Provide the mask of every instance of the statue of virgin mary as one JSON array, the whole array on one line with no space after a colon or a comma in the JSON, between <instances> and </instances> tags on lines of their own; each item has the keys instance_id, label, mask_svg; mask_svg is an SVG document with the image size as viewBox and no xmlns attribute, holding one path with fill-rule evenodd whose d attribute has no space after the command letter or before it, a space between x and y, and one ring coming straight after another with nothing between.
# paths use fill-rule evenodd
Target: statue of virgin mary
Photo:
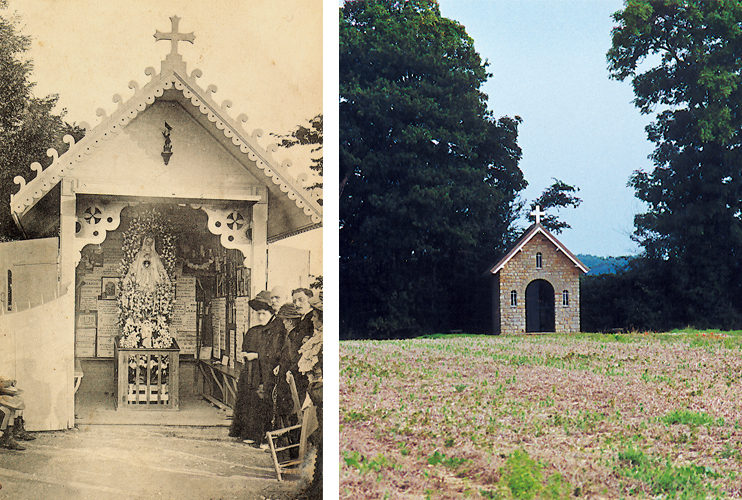
<instances>
[{"instance_id":1,"label":"statue of virgin mary","mask_svg":"<svg viewBox=\"0 0 742 500\"><path fill-rule=\"evenodd\" d=\"M170 280L162 262L155 248L155 240L152 235L148 234L143 238L141 247L124 278L124 286L151 293L154 293L158 284L163 283L170 283Z\"/></svg>"}]
</instances>

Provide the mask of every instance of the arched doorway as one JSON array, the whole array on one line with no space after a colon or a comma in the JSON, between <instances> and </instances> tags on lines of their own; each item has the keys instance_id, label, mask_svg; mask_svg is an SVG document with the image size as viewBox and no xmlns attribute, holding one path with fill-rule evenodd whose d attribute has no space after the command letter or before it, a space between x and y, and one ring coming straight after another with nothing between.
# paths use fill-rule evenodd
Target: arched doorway
<instances>
[{"instance_id":1,"label":"arched doorway","mask_svg":"<svg viewBox=\"0 0 742 500\"><path fill-rule=\"evenodd\" d=\"M526 332L555 332L555 320L554 291L553 286L547 281L542 279L538 279L530 282L526 289Z\"/></svg>"}]
</instances>

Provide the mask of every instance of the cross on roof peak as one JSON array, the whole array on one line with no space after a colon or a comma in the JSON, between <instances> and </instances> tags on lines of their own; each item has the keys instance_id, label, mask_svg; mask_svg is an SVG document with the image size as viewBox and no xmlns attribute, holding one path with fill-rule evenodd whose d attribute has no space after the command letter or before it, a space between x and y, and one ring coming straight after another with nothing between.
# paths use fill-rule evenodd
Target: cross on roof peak
<instances>
[{"instance_id":1,"label":"cross on roof peak","mask_svg":"<svg viewBox=\"0 0 742 500\"><path fill-rule=\"evenodd\" d=\"M156 41L167 40L171 41L171 51L166 58L171 59L171 58L180 60L180 56L178 53L178 42L185 41L193 44L195 37L194 32L186 33L182 33L178 32L179 22L181 18L177 16L170 17L171 23L171 33L163 33L157 30L154 36Z\"/></svg>"},{"instance_id":2,"label":"cross on roof peak","mask_svg":"<svg viewBox=\"0 0 742 500\"><path fill-rule=\"evenodd\" d=\"M547 214L545 212L541 210L539 205L536 205L535 209L529 214L535 217L535 220L536 224L540 224L541 217Z\"/></svg>"}]
</instances>

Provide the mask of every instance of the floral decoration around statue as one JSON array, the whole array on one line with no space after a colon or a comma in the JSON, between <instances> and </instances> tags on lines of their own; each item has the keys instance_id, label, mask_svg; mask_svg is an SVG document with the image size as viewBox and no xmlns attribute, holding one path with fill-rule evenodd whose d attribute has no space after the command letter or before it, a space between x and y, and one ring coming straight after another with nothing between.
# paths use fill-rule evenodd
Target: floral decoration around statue
<instances>
[{"instance_id":1,"label":"floral decoration around statue","mask_svg":"<svg viewBox=\"0 0 742 500\"><path fill-rule=\"evenodd\" d=\"M175 297L175 285L172 278L176 258L175 251L175 238L170 224L160 212L154 208L141 212L138 217L133 219L124 234L123 256L120 268L122 276L117 297L119 309L119 325L123 334L121 348L170 348L173 343L170 327ZM160 252L156 251L159 242Z\"/></svg>"}]
</instances>

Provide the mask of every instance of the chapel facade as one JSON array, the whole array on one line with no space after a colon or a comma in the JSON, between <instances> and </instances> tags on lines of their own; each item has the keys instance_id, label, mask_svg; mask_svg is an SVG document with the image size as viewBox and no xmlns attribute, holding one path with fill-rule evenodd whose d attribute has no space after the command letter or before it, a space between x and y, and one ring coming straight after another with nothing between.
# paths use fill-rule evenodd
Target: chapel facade
<instances>
[{"instance_id":1,"label":"chapel facade","mask_svg":"<svg viewBox=\"0 0 742 500\"><path fill-rule=\"evenodd\" d=\"M579 278L581 273L586 273L590 270L541 224L537 214L537 220L501 259L488 270L493 277L492 311L493 333L499 335L554 332L559 333L576 333L580 331L580 297Z\"/></svg>"},{"instance_id":2,"label":"chapel facade","mask_svg":"<svg viewBox=\"0 0 742 500\"><path fill-rule=\"evenodd\" d=\"M156 40L171 40L171 51L162 62L160 72L151 67L144 70L150 81L141 86L133 80L128 87L135 92L128 98L113 96L119 107L109 117L102 109L97 112L103 119L78 142L66 135L69 148L63 155L49 149L50 165L31 164L37 176L29 181L19 176L14 180L20 187L10 200L11 213L27 240L0 244L0 363L6 376L23 381L28 407L26 418L29 430L54 430L74 427L76 391L103 397L114 392L114 341L122 335L117 302L124 274L120 264L128 258L127 234L137 233L136 250L145 235L154 237L153 250L172 271L171 279L177 282L170 331L180 349L180 382L172 377L181 394L202 392L205 381L195 383L200 369L213 358L233 370L241 340L251 321L248 300L259 292L280 285L288 288L309 287L309 255L280 247L283 239L322 227L322 211L315 194L308 191L289 172L290 165L273 157L274 145L261 146L258 129L246 131L247 116L230 116L231 101L215 102L216 86L200 86L201 70L188 71L177 47L179 42L193 42L193 35L178 32L178 17L172 17L172 33L156 33ZM291 272L293 282L286 281L287 269ZM199 353L208 348L206 360Z\"/></svg>"}]
</instances>

